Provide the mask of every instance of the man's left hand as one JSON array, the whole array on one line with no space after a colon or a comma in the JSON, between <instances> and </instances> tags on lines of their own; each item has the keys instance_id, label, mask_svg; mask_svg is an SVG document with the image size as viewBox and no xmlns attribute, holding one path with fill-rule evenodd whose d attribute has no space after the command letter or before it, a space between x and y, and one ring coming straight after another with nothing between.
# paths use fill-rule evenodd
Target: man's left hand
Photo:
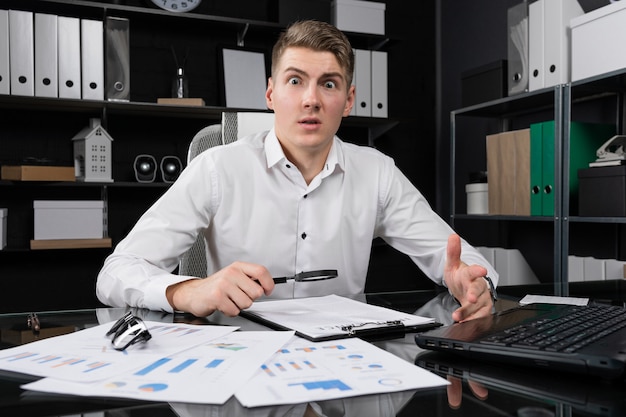
<instances>
[{"instance_id":1,"label":"man's left hand","mask_svg":"<svg viewBox=\"0 0 626 417\"><path fill-rule=\"evenodd\" d=\"M486 316L492 313L493 306L493 302L489 286L487 282L484 278L487 274L486 268L478 265L468 265L461 261L461 240L458 235L454 234L448 238L446 263L444 270L444 278L446 285L451 293L462 306L452 313L453 320L460 322Z\"/></svg>"}]
</instances>

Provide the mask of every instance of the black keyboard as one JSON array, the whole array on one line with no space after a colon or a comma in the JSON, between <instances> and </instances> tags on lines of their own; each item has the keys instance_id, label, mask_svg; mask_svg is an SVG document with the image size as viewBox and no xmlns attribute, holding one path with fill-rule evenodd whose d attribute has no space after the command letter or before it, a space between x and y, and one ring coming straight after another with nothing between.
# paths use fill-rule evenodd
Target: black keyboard
<instances>
[{"instance_id":1,"label":"black keyboard","mask_svg":"<svg viewBox=\"0 0 626 417\"><path fill-rule=\"evenodd\" d=\"M569 311L566 315L560 315L556 318L547 316L539 318L534 321L525 323L490 336L480 341L480 343L514 347L528 349L572 353L593 342L609 335L626 326L626 309L616 306L570 306Z\"/></svg>"}]
</instances>

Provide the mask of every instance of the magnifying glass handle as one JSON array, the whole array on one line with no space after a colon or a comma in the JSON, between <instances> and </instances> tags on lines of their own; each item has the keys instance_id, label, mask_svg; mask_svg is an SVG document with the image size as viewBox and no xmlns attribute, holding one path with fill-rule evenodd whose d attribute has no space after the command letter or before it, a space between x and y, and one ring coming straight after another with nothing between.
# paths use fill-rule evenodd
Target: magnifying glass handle
<instances>
[{"instance_id":1,"label":"magnifying glass handle","mask_svg":"<svg viewBox=\"0 0 626 417\"><path fill-rule=\"evenodd\" d=\"M279 284L286 283L289 278L285 277L276 277L274 278L273 279L275 284ZM292 277L291 279L293 279Z\"/></svg>"}]
</instances>

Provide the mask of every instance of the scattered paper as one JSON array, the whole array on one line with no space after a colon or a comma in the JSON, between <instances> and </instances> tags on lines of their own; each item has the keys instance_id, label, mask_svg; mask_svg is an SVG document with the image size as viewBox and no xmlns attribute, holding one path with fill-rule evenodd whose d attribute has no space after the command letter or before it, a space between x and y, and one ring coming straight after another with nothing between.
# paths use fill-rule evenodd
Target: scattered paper
<instances>
[{"instance_id":1,"label":"scattered paper","mask_svg":"<svg viewBox=\"0 0 626 417\"><path fill-rule=\"evenodd\" d=\"M168 357L160 357L132 371L101 381L84 384L47 378L21 386L25 389L53 393L103 397L118 397L161 402L175 402L213 404L224 404L242 383L250 379L263 363L285 344L293 336L294 332L259 331L261 332L248 331L244 332L234 332L196 347Z\"/></svg>"},{"instance_id":2,"label":"scattered paper","mask_svg":"<svg viewBox=\"0 0 626 417\"><path fill-rule=\"evenodd\" d=\"M145 323L152 335L152 339L145 343L136 344L123 351L116 351L111 345L111 340L106 335L113 322L82 330L77 332L38 341L0 351L0 369L43 377L53 377L61 380L85 382L101 380L138 367L145 363L149 363L159 357L182 351L235 331L239 327L229 326L202 326L183 324L174 324L146 321Z\"/></svg>"},{"instance_id":3,"label":"scattered paper","mask_svg":"<svg viewBox=\"0 0 626 417\"><path fill-rule=\"evenodd\" d=\"M527 295L519 301L519 305L524 305L538 303L555 304L576 305L580 306L584 306L588 304L589 300L588 298L566 297L555 296L533 295Z\"/></svg>"},{"instance_id":4,"label":"scattered paper","mask_svg":"<svg viewBox=\"0 0 626 417\"><path fill-rule=\"evenodd\" d=\"M262 366L255 376L236 392L236 397L245 407L292 404L366 395L396 392L421 388L428 388L449 385L446 380L430 372L358 338L343 339L333 341L313 342L295 336L291 342L280 350Z\"/></svg>"}]
</instances>

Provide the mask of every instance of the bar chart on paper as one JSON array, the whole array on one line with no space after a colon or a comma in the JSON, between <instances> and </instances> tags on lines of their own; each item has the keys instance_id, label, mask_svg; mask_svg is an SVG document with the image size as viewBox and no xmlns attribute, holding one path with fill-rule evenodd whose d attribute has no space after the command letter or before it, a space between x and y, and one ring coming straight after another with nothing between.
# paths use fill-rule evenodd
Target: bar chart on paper
<instances>
[{"instance_id":1,"label":"bar chart on paper","mask_svg":"<svg viewBox=\"0 0 626 417\"><path fill-rule=\"evenodd\" d=\"M63 380L88 382L107 378L134 366L132 362L136 360L135 356L122 355L113 351L95 354L39 349L32 349L23 348L19 349L10 349L3 351L4 355L0 357L0 369L46 377L55 377ZM145 358L149 360L151 356L147 355Z\"/></svg>"},{"instance_id":2,"label":"bar chart on paper","mask_svg":"<svg viewBox=\"0 0 626 417\"><path fill-rule=\"evenodd\" d=\"M81 395L130 398L144 400L212 404L222 404L232 396L239 385L257 372L262 363L269 358L293 337L294 332L257 332L234 332L172 355L158 357L130 371L104 380L86 384L63 385L42 380L28 385L24 388L47 392L70 392Z\"/></svg>"},{"instance_id":3,"label":"bar chart on paper","mask_svg":"<svg viewBox=\"0 0 626 417\"><path fill-rule=\"evenodd\" d=\"M275 404L291 404L379 393L400 391L418 388L444 385L448 382L435 375L414 366L407 366L407 362L362 340L355 338L338 341L313 342L297 337L288 345L279 350L273 357L262 365L260 372L235 394L243 406L252 407Z\"/></svg>"},{"instance_id":4,"label":"bar chart on paper","mask_svg":"<svg viewBox=\"0 0 626 417\"><path fill-rule=\"evenodd\" d=\"M87 382L105 379L151 362L163 356L196 346L234 331L237 327L227 326L197 326L175 323L162 323L146 321L153 338L145 345L136 345L124 351L117 351L111 347L111 341L105 334L111 328L111 323L101 325L60 336L41 340L20 346L3 350L0 356L0 369L44 377L52 377L62 380Z\"/></svg>"}]
</instances>

